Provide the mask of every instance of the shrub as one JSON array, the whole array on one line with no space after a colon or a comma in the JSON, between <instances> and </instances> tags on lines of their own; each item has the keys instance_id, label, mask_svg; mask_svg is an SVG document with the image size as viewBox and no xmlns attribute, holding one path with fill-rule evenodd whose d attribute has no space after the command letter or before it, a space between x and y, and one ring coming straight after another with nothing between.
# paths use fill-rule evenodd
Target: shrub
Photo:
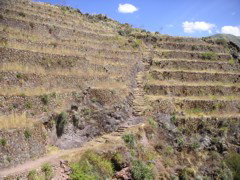
<instances>
[{"instance_id":1,"label":"shrub","mask_svg":"<svg viewBox=\"0 0 240 180\"><path fill-rule=\"evenodd\" d=\"M170 119L170 121L174 124L176 124L177 120L176 121L176 116L177 115L173 114Z\"/></svg>"},{"instance_id":2,"label":"shrub","mask_svg":"<svg viewBox=\"0 0 240 180\"><path fill-rule=\"evenodd\" d=\"M61 112L57 118L56 123L57 136L61 136L64 132L64 129L67 122L67 114L64 112L62 112L62 114Z\"/></svg>"},{"instance_id":3,"label":"shrub","mask_svg":"<svg viewBox=\"0 0 240 180\"><path fill-rule=\"evenodd\" d=\"M22 17L23 17L27 16L22 12L19 12L18 15Z\"/></svg>"},{"instance_id":4,"label":"shrub","mask_svg":"<svg viewBox=\"0 0 240 180\"><path fill-rule=\"evenodd\" d=\"M134 135L132 134L126 134L122 136L122 138L124 141L129 147L129 148L133 149L135 146L135 142Z\"/></svg>"},{"instance_id":5,"label":"shrub","mask_svg":"<svg viewBox=\"0 0 240 180\"><path fill-rule=\"evenodd\" d=\"M178 144L179 148L183 148L185 143L183 138L181 137L177 139Z\"/></svg>"},{"instance_id":6,"label":"shrub","mask_svg":"<svg viewBox=\"0 0 240 180\"><path fill-rule=\"evenodd\" d=\"M240 154L233 152L235 153L229 153L229 154L226 159L225 161L227 165L231 170L233 174L233 179L236 180L240 180Z\"/></svg>"},{"instance_id":7,"label":"shrub","mask_svg":"<svg viewBox=\"0 0 240 180\"><path fill-rule=\"evenodd\" d=\"M29 180L37 180L37 171L36 170L32 170L28 173L27 178Z\"/></svg>"},{"instance_id":8,"label":"shrub","mask_svg":"<svg viewBox=\"0 0 240 180\"><path fill-rule=\"evenodd\" d=\"M103 179L108 179L112 177L113 175L113 167L110 161L99 155L93 152L89 151L88 151L82 156L83 158L76 164L72 165L72 173L70 176L72 180L79 180L84 179L84 180Z\"/></svg>"},{"instance_id":9,"label":"shrub","mask_svg":"<svg viewBox=\"0 0 240 180\"><path fill-rule=\"evenodd\" d=\"M217 54L214 52L206 52L202 53L202 58L205 59L212 60L217 58Z\"/></svg>"},{"instance_id":10,"label":"shrub","mask_svg":"<svg viewBox=\"0 0 240 180\"><path fill-rule=\"evenodd\" d=\"M34 27L34 25L31 21L29 24L32 30Z\"/></svg>"},{"instance_id":11,"label":"shrub","mask_svg":"<svg viewBox=\"0 0 240 180\"><path fill-rule=\"evenodd\" d=\"M194 178L195 172L192 168L186 168L182 169L179 173L179 179L181 180L185 180L192 179L193 176Z\"/></svg>"},{"instance_id":12,"label":"shrub","mask_svg":"<svg viewBox=\"0 0 240 180\"><path fill-rule=\"evenodd\" d=\"M200 148L200 144L197 142L195 142L191 144L190 147L193 151L194 150Z\"/></svg>"},{"instance_id":13,"label":"shrub","mask_svg":"<svg viewBox=\"0 0 240 180\"><path fill-rule=\"evenodd\" d=\"M3 146L5 146L7 143L6 139L2 139L4 138L0 139L0 144Z\"/></svg>"},{"instance_id":14,"label":"shrub","mask_svg":"<svg viewBox=\"0 0 240 180\"><path fill-rule=\"evenodd\" d=\"M153 180L154 178L154 176L152 168L146 164L142 161L138 160L134 160L132 163L132 170L131 168L132 174L134 179L139 180Z\"/></svg>"},{"instance_id":15,"label":"shrub","mask_svg":"<svg viewBox=\"0 0 240 180\"><path fill-rule=\"evenodd\" d=\"M26 108L31 109L32 107L32 103L31 102L27 102L25 106Z\"/></svg>"},{"instance_id":16,"label":"shrub","mask_svg":"<svg viewBox=\"0 0 240 180\"><path fill-rule=\"evenodd\" d=\"M46 163L42 165L41 169L44 174L46 179L51 179L53 176L53 171L51 165L48 163Z\"/></svg>"},{"instance_id":17,"label":"shrub","mask_svg":"<svg viewBox=\"0 0 240 180\"><path fill-rule=\"evenodd\" d=\"M153 128L157 128L158 125L156 121L154 120L156 119L150 118L149 117L148 122Z\"/></svg>"},{"instance_id":18,"label":"shrub","mask_svg":"<svg viewBox=\"0 0 240 180\"><path fill-rule=\"evenodd\" d=\"M137 48L142 44L142 40L141 39L137 39L133 42L132 46L133 48Z\"/></svg>"},{"instance_id":19,"label":"shrub","mask_svg":"<svg viewBox=\"0 0 240 180\"><path fill-rule=\"evenodd\" d=\"M32 138L31 137L31 131L28 129L27 128L24 132L24 135L26 139Z\"/></svg>"},{"instance_id":20,"label":"shrub","mask_svg":"<svg viewBox=\"0 0 240 180\"><path fill-rule=\"evenodd\" d=\"M49 96L46 94L41 96L41 100L45 106L46 105L49 103Z\"/></svg>"}]
</instances>

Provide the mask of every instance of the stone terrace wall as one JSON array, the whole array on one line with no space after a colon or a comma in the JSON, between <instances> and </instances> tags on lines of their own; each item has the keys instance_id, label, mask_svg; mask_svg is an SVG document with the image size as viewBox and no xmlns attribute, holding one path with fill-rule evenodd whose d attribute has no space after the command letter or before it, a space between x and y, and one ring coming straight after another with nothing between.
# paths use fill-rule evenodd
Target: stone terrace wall
<instances>
[{"instance_id":1,"label":"stone terrace wall","mask_svg":"<svg viewBox=\"0 0 240 180\"><path fill-rule=\"evenodd\" d=\"M45 143L46 135L44 134L43 127L41 124L36 124L33 128L26 130L28 129L15 129L6 131L2 130L0 130L0 169L6 168L18 164L25 162L27 160L43 155L45 152Z\"/></svg>"}]
</instances>

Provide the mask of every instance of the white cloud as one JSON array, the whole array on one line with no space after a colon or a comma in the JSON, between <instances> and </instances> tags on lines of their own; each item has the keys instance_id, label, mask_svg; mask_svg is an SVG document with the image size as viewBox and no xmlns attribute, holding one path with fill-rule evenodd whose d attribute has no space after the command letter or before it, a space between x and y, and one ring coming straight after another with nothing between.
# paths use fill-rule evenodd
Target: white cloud
<instances>
[{"instance_id":1,"label":"white cloud","mask_svg":"<svg viewBox=\"0 0 240 180\"><path fill-rule=\"evenodd\" d=\"M221 29L221 33L226 34L231 34L236 36L240 36L240 26L223 26Z\"/></svg>"},{"instance_id":2,"label":"white cloud","mask_svg":"<svg viewBox=\"0 0 240 180\"><path fill-rule=\"evenodd\" d=\"M190 22L186 21L182 23L183 28L185 33L195 33L197 31L201 32L203 31L207 31L208 33L212 33L213 28L217 27L216 26L216 25L202 21L202 22L197 21L193 22Z\"/></svg>"},{"instance_id":3,"label":"white cloud","mask_svg":"<svg viewBox=\"0 0 240 180\"><path fill-rule=\"evenodd\" d=\"M138 9L138 8L131 4L119 4L118 11L118 12L123 13L133 13L139 10Z\"/></svg>"}]
</instances>

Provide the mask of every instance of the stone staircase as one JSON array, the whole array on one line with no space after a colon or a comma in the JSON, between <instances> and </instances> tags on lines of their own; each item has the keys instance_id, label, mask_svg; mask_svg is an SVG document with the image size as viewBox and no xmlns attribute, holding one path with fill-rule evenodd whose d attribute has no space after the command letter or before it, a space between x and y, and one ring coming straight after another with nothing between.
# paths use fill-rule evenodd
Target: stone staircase
<instances>
[{"instance_id":1,"label":"stone staircase","mask_svg":"<svg viewBox=\"0 0 240 180\"><path fill-rule=\"evenodd\" d=\"M133 115L137 116L141 116L145 114L144 113L147 109L147 104L145 100L144 83L144 73L146 72L139 72L137 75L136 79L137 81L137 86L133 91L134 98L133 103Z\"/></svg>"}]
</instances>

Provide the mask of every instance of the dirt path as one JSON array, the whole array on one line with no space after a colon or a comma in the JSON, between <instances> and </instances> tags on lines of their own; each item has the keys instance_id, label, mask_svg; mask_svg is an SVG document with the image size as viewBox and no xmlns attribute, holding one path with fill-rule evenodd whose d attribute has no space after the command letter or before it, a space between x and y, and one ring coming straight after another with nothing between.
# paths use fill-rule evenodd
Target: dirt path
<instances>
[{"instance_id":1,"label":"dirt path","mask_svg":"<svg viewBox=\"0 0 240 180\"><path fill-rule=\"evenodd\" d=\"M0 180L4 177L21 174L21 173L28 172L34 169L38 169L41 165L45 163L49 163L53 164L60 161L60 159L65 158L71 159L71 157L73 157L75 153L80 154L81 154L87 150L96 148L110 140L116 140L114 141L121 140L121 138L122 134L126 132L130 129L135 128L140 126L144 126L145 125L141 123L141 124L130 126L124 126L120 127L117 131L109 134L106 134L100 137L95 138L90 141L86 143L81 147L73 149L67 150L63 150L59 151L52 155L47 155L38 159L34 160L28 161L23 164L18 165L18 166L2 170L1 169L0 176Z\"/></svg>"}]
</instances>

